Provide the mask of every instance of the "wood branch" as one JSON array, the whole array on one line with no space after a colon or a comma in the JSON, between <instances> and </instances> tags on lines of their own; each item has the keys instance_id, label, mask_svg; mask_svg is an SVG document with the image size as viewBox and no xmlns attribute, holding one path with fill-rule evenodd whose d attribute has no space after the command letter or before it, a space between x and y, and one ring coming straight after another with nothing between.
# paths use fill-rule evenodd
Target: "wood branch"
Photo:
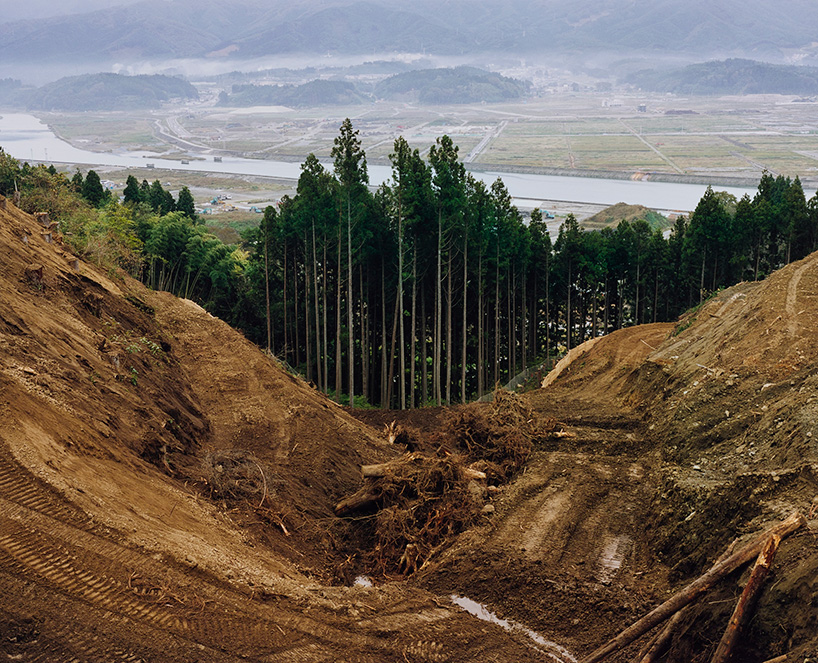
<instances>
[{"instance_id":1,"label":"wood branch","mask_svg":"<svg viewBox=\"0 0 818 663\"><path fill-rule=\"evenodd\" d=\"M341 501L335 506L334 510L336 515L341 516L373 504L378 500L379 496L373 492L367 487L365 487Z\"/></svg>"},{"instance_id":2,"label":"wood branch","mask_svg":"<svg viewBox=\"0 0 818 663\"><path fill-rule=\"evenodd\" d=\"M579 661L579 663L596 663L603 660L610 654L622 648L670 617L710 588L719 580L756 557L772 535L779 535L782 539L806 524L806 519L800 512L794 512L788 518L774 526L748 544L742 547L723 561L715 565L706 573L688 585L679 592L619 634L607 643Z\"/></svg>"},{"instance_id":3,"label":"wood branch","mask_svg":"<svg viewBox=\"0 0 818 663\"><path fill-rule=\"evenodd\" d=\"M364 478L378 478L383 477L390 473L390 469L400 466L393 463L383 463L379 464L365 465L361 467ZM471 480L476 479L486 479L487 475L483 472L470 468L463 468L462 472L465 479Z\"/></svg>"},{"instance_id":4,"label":"wood branch","mask_svg":"<svg viewBox=\"0 0 818 663\"><path fill-rule=\"evenodd\" d=\"M654 639L642 656L638 659L639 663L656 663L660 657L668 648L684 617L686 610L682 609L675 614L667 623L664 628Z\"/></svg>"},{"instance_id":5,"label":"wood branch","mask_svg":"<svg viewBox=\"0 0 818 663\"><path fill-rule=\"evenodd\" d=\"M742 630L750 618L781 540L779 535L773 534L769 539L759 555L753 568L749 579L741 595L723 636L712 658L710 663L725 663L730 657Z\"/></svg>"},{"instance_id":6,"label":"wood branch","mask_svg":"<svg viewBox=\"0 0 818 663\"><path fill-rule=\"evenodd\" d=\"M784 663L789 660L788 655L785 654L766 661L763 663Z\"/></svg>"},{"instance_id":7,"label":"wood branch","mask_svg":"<svg viewBox=\"0 0 818 663\"><path fill-rule=\"evenodd\" d=\"M672 617L661 631L657 633L654 637L642 650L636 659L637 663L655 663L659 658L669 647L674 636L679 629L684 617L690 609L689 605L679 611ZM714 567L731 556L739 542L738 538L732 541L714 564Z\"/></svg>"}]
</instances>

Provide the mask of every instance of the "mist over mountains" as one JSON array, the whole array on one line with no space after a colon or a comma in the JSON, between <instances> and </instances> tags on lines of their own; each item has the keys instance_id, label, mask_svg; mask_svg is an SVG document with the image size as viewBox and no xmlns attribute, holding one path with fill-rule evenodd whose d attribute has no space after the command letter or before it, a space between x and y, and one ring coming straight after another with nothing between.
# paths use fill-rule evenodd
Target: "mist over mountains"
<instances>
[{"instance_id":1,"label":"mist over mountains","mask_svg":"<svg viewBox=\"0 0 818 663\"><path fill-rule=\"evenodd\" d=\"M545 0L452 0L445 2L418 0L410 5L382 0L308 0L301 2L246 0L145 0L83 13L0 23L0 60L5 68L18 63L30 65L73 62L100 70L114 63L205 58L232 61L290 54L336 55L406 53L464 57L493 53L524 57L538 54L555 57L598 53L635 54L655 58L694 56L699 60L715 57L749 57L780 62L812 63L818 49L813 43L818 32L818 4L811 0L789 0L777 3L760 0ZM76 4L67 3L65 11L77 11ZM16 14L11 9L4 14L7 21Z\"/></svg>"}]
</instances>

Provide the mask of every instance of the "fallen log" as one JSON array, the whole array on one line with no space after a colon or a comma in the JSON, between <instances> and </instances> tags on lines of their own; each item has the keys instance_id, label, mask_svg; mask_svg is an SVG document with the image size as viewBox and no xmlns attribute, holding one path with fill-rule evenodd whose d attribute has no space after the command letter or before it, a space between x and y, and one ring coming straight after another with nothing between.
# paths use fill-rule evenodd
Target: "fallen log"
<instances>
[{"instance_id":1,"label":"fallen log","mask_svg":"<svg viewBox=\"0 0 818 663\"><path fill-rule=\"evenodd\" d=\"M668 622L663 629L653 640L646 649L644 654L640 653L640 657L637 659L639 663L656 663L662 655L668 649L680 623L681 623L685 613L684 608L675 614Z\"/></svg>"},{"instance_id":2,"label":"fallen log","mask_svg":"<svg viewBox=\"0 0 818 663\"><path fill-rule=\"evenodd\" d=\"M753 568L749 579L741 595L723 636L712 658L710 663L725 663L730 657L742 630L751 616L755 605L781 540L779 535L773 533L759 555Z\"/></svg>"},{"instance_id":3,"label":"fallen log","mask_svg":"<svg viewBox=\"0 0 818 663\"><path fill-rule=\"evenodd\" d=\"M789 660L788 655L785 654L766 661L763 663L783 663Z\"/></svg>"},{"instance_id":4,"label":"fallen log","mask_svg":"<svg viewBox=\"0 0 818 663\"><path fill-rule=\"evenodd\" d=\"M670 617L710 588L719 580L745 564L758 555L764 547L771 536L776 535L783 538L806 524L806 518L799 512L795 512L784 520L770 528L766 532L738 550L723 561L715 565L706 573L688 585L679 592L629 627L607 643L579 661L579 663L596 663L603 660L610 654L628 645L639 637Z\"/></svg>"},{"instance_id":5,"label":"fallen log","mask_svg":"<svg viewBox=\"0 0 818 663\"><path fill-rule=\"evenodd\" d=\"M655 663L670 645L673 638L690 606L688 605L673 616L664 627L642 650L636 660L639 663ZM734 539L731 543L713 565L714 567L732 555L740 539Z\"/></svg>"},{"instance_id":6,"label":"fallen log","mask_svg":"<svg viewBox=\"0 0 818 663\"><path fill-rule=\"evenodd\" d=\"M362 466L362 473L365 478L380 478L388 475L390 471L400 466L393 463L383 463L379 464L366 465ZM470 480L477 479L487 479L486 473L469 468L462 468L463 478Z\"/></svg>"},{"instance_id":7,"label":"fallen log","mask_svg":"<svg viewBox=\"0 0 818 663\"><path fill-rule=\"evenodd\" d=\"M334 511L337 516L341 516L373 504L378 500L379 496L368 488L364 488L336 504Z\"/></svg>"}]
</instances>

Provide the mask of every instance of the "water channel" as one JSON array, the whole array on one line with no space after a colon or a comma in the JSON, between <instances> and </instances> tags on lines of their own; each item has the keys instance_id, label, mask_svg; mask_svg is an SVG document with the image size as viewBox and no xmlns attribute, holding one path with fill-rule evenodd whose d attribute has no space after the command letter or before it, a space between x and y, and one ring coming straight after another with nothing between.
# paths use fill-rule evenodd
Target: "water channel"
<instances>
[{"instance_id":1,"label":"water channel","mask_svg":"<svg viewBox=\"0 0 818 663\"><path fill-rule=\"evenodd\" d=\"M0 147L18 160L94 166L109 166L144 168L149 162L159 168L181 171L220 173L259 176L281 179L297 180L300 173L300 163L250 159L224 156L218 163L210 155L184 164L177 160L167 160L154 153L136 152L93 152L77 148L57 137L48 126L32 115L20 113L8 113L0 116ZM523 207L535 207L542 201L558 201L610 205L620 202L643 206L661 211L692 211L707 188L702 185L495 172L473 172L489 186L498 177L502 178L515 203ZM392 170L385 166L369 165L370 182L376 186L390 178ZM754 195L755 189L719 186L717 190L726 190L739 198L746 193Z\"/></svg>"}]
</instances>

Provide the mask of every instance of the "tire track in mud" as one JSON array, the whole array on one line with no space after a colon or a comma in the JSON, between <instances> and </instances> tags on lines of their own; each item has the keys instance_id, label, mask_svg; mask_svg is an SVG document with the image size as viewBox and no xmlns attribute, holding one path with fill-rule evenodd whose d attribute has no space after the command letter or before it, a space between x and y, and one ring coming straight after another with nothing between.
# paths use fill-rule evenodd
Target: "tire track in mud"
<instances>
[{"instance_id":1,"label":"tire track in mud","mask_svg":"<svg viewBox=\"0 0 818 663\"><path fill-rule=\"evenodd\" d=\"M806 262L796 269L788 284L785 307L786 312L789 335L793 337L797 336L799 323L798 318L797 302L800 282L804 274L812 264L810 262Z\"/></svg>"},{"instance_id":2,"label":"tire track in mud","mask_svg":"<svg viewBox=\"0 0 818 663\"><path fill-rule=\"evenodd\" d=\"M197 583L195 589L183 587L183 579L170 569L133 551L90 534L79 531L15 505L0 499L0 551L25 574L73 599L165 632L172 632L186 639L215 648L221 647L228 632L232 642L245 647L273 650L286 648L306 635L318 640L350 640L348 634L300 615L281 612L274 615L264 607L248 604L246 609L237 608L246 598L215 591L204 582ZM44 524L51 524L54 536L46 534ZM150 579L144 584L130 581L135 579ZM27 520L35 527L22 524Z\"/></svg>"},{"instance_id":3,"label":"tire track in mud","mask_svg":"<svg viewBox=\"0 0 818 663\"><path fill-rule=\"evenodd\" d=\"M452 629L456 612L438 609L415 611L416 606L405 606L394 613L358 622L351 632L295 612L249 602L246 596L215 588L200 580L192 588L181 574L151 557L91 533L60 522L45 514L0 498L0 556L5 573L12 572L51 593L58 592L71 601L82 603L88 608L116 615L121 619L180 637L213 650L222 648L228 633L232 649L276 654L274 660L305 661L338 660L338 647L344 647L349 660L371 661L384 660L363 653L390 650L397 646L409 652L430 651L430 656L419 660L453 660L451 655L435 654L436 648L422 644L437 622L445 623L444 632ZM59 640L82 660L112 660L107 649L97 651L64 635ZM51 650L44 660L62 660ZM378 637L390 632L391 640Z\"/></svg>"},{"instance_id":4,"label":"tire track in mud","mask_svg":"<svg viewBox=\"0 0 818 663\"><path fill-rule=\"evenodd\" d=\"M615 458L598 457L592 460L585 454L571 454L552 452L543 457L539 468L531 467L531 473L542 469L545 475L528 485L516 500L520 502L499 525L491 544L513 546L530 562L543 562L551 566L582 559L595 574L599 582L609 583L619 570L630 547L629 533L635 523L636 505L632 497L644 472L640 465L622 462ZM563 468L559 474L550 474L550 467ZM594 559L585 559L589 550L594 551Z\"/></svg>"},{"instance_id":5,"label":"tire track in mud","mask_svg":"<svg viewBox=\"0 0 818 663\"><path fill-rule=\"evenodd\" d=\"M15 460L9 448L0 443L0 497L35 511L51 515L56 520L73 523L82 528L92 529L92 520L80 510L67 503L53 488L34 475Z\"/></svg>"}]
</instances>

